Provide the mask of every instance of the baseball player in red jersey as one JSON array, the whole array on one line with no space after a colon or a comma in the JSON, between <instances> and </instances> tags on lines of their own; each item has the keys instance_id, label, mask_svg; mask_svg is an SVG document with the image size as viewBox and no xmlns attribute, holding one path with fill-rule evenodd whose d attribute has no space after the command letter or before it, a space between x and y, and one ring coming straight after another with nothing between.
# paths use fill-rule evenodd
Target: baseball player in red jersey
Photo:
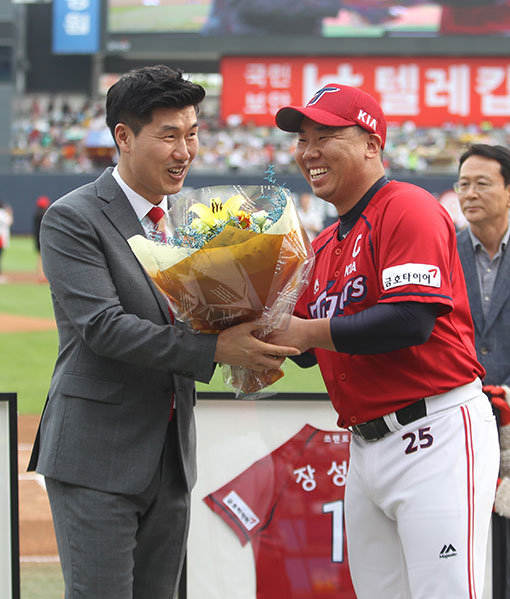
<instances>
[{"instance_id":1,"label":"baseball player in red jersey","mask_svg":"<svg viewBox=\"0 0 510 599\"><path fill-rule=\"evenodd\" d=\"M358 599L481 599L484 584L487 538L499 462L497 430L489 401L482 391L483 368L476 359L472 324L453 222L435 198L417 186L390 180L385 175L381 157L386 135L385 117L379 104L362 90L332 83L320 89L305 107L285 106L276 113L276 124L283 130L299 133L294 158L315 195L335 205L340 220L326 229L312 242L317 256L311 281L285 331L274 332L271 341L300 348L303 364L317 360L332 401L339 415L338 424L352 431L350 464L346 489L346 526L351 574Z\"/></svg>"}]
</instances>

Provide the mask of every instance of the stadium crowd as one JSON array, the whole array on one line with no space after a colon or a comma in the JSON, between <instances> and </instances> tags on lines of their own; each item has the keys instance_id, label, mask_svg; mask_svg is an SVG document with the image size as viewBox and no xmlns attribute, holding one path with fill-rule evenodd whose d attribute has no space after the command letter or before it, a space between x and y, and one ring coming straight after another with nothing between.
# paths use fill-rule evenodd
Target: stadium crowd
<instances>
[{"instance_id":1,"label":"stadium crowd","mask_svg":"<svg viewBox=\"0 0 510 599\"><path fill-rule=\"evenodd\" d=\"M26 97L16 106L11 145L12 165L15 172L51 171L56 172L92 172L116 161L116 153L110 133L104 123L104 102L71 96L67 97ZM239 117L233 116L225 123L219 121L217 104L214 100L205 104L201 119L201 148L194 164L194 170L229 172L265 169L268 164L274 164L282 171L295 171L296 167L291 157L293 137L274 127L261 127L243 123ZM389 126L385 155L386 167L389 172L406 170L418 173L451 173L456 171L459 156L469 143L484 143L510 146L510 124L505 128L493 128L490 124L465 126L453 123L439 128L417 128L411 121L399 126Z\"/></svg>"}]
</instances>

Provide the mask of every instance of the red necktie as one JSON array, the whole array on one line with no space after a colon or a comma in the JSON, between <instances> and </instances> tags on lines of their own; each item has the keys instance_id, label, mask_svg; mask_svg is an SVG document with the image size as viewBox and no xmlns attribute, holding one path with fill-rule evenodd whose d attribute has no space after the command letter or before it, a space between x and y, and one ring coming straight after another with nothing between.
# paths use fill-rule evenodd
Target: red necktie
<instances>
[{"instance_id":1,"label":"red necktie","mask_svg":"<svg viewBox=\"0 0 510 599\"><path fill-rule=\"evenodd\" d=\"M163 209L158 206L154 206L148 213L147 215L154 224L157 225L158 223L163 217L165 213Z\"/></svg>"},{"instance_id":2,"label":"red necktie","mask_svg":"<svg viewBox=\"0 0 510 599\"><path fill-rule=\"evenodd\" d=\"M147 214L151 221L156 225L163 217L165 213L163 209L158 206L154 206ZM174 323L174 316L169 306L169 313L172 324Z\"/></svg>"},{"instance_id":3,"label":"red necktie","mask_svg":"<svg viewBox=\"0 0 510 599\"><path fill-rule=\"evenodd\" d=\"M164 210L158 206L154 206L147 214L147 215L156 226L165 214ZM175 399L174 394L172 394L171 409L169 417L169 421L171 421L173 416L174 410ZM174 316L169 306L169 312L170 318L172 325L174 322Z\"/></svg>"}]
</instances>

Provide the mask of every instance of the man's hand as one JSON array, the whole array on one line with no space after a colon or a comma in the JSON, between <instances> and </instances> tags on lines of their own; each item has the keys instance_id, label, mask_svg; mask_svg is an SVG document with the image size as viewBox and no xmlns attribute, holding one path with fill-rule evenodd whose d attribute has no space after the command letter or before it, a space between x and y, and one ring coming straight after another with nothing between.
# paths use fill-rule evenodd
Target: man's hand
<instances>
[{"instance_id":1,"label":"man's hand","mask_svg":"<svg viewBox=\"0 0 510 599\"><path fill-rule=\"evenodd\" d=\"M255 371L261 371L269 369L278 369L287 356L297 355L301 353L294 343L284 344L275 344L258 339L253 333L261 327L253 323L243 323L222 331L218 336L214 361L220 363L236 366L242 366Z\"/></svg>"}]
</instances>

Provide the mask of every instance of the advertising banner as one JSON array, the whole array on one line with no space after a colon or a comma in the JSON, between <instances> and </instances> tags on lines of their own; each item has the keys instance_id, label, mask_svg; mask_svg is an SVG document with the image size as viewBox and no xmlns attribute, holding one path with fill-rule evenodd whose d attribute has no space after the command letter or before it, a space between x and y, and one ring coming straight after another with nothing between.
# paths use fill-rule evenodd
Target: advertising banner
<instances>
[{"instance_id":1,"label":"advertising banner","mask_svg":"<svg viewBox=\"0 0 510 599\"><path fill-rule=\"evenodd\" d=\"M510 59L503 57L499 58L415 57L353 57L224 57L221 64L221 72L223 79L221 113L223 120L234 114L241 117L244 123L274 126L274 115L279 107L288 104L305 105L321 87L333 82L363 88L381 103L389 124L400 124L409 120L421 127L442 126L448 124L480 124L486 122L494 126L506 126L510 117Z\"/></svg>"},{"instance_id":2,"label":"advertising banner","mask_svg":"<svg viewBox=\"0 0 510 599\"><path fill-rule=\"evenodd\" d=\"M98 52L100 48L100 0L53 0L53 52L57 54L90 54Z\"/></svg>"}]
</instances>

